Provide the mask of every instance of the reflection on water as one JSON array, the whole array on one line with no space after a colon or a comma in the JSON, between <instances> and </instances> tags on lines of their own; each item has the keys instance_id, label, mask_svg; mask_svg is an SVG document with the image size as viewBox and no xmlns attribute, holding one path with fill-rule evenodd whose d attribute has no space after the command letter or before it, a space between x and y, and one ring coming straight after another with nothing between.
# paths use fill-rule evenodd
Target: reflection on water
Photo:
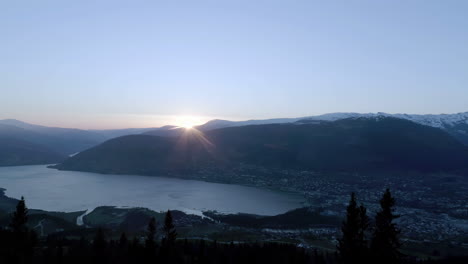
<instances>
[{"instance_id":1,"label":"reflection on water","mask_svg":"<svg viewBox=\"0 0 468 264\"><path fill-rule=\"evenodd\" d=\"M105 175L92 173L60 171L46 168L43 164L34 166L0 167L0 187L6 188L6 195L16 198L25 197L28 207L53 211L75 211L91 209L104 205L117 206L144 207L159 211L170 209L182 210L188 213L198 214L205 210L215 210L226 213L233 213L240 212L267 215L275 215L301 206L304 198L292 194L236 185L210 183L199 181L175 179L170 178L128 175Z\"/></svg>"}]
</instances>

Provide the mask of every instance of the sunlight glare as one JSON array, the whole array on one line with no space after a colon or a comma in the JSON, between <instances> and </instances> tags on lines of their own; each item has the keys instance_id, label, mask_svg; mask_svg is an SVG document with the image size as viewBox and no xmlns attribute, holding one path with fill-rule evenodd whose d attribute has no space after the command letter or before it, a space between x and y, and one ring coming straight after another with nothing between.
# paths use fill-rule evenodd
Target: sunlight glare
<instances>
[{"instance_id":1,"label":"sunlight glare","mask_svg":"<svg viewBox=\"0 0 468 264\"><path fill-rule=\"evenodd\" d=\"M194 125L190 123L183 123L185 124L181 124L181 126L187 129L189 129L193 128Z\"/></svg>"},{"instance_id":2,"label":"sunlight glare","mask_svg":"<svg viewBox=\"0 0 468 264\"><path fill-rule=\"evenodd\" d=\"M203 120L200 118L196 116L178 116L175 121L175 124L180 127L186 128L187 129L191 129L195 126L203 124Z\"/></svg>"}]
</instances>

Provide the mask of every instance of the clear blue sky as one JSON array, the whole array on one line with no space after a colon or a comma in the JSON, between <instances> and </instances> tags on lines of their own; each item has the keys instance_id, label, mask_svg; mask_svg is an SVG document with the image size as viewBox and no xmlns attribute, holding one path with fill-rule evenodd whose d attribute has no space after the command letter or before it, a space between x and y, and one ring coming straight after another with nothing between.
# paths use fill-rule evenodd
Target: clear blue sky
<instances>
[{"instance_id":1,"label":"clear blue sky","mask_svg":"<svg viewBox=\"0 0 468 264\"><path fill-rule=\"evenodd\" d=\"M15 118L41 124L88 128L157 126L170 123L180 115L195 115L204 120L211 118L240 119L307 116L331 112L448 113L468 111L468 1L461 0L343 1L257 1L251 0L129 1L78 1L0 1L0 118Z\"/></svg>"}]
</instances>

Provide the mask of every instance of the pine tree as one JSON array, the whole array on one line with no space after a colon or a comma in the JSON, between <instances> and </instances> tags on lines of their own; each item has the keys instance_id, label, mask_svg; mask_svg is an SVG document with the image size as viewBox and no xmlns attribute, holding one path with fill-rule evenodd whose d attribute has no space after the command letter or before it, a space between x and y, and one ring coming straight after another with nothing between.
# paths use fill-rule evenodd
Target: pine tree
<instances>
[{"instance_id":1,"label":"pine tree","mask_svg":"<svg viewBox=\"0 0 468 264\"><path fill-rule=\"evenodd\" d=\"M154 217L151 217L147 227L147 233L145 242L145 246L147 250L153 251L156 247L155 239L156 233L156 221Z\"/></svg>"},{"instance_id":2,"label":"pine tree","mask_svg":"<svg viewBox=\"0 0 468 264\"><path fill-rule=\"evenodd\" d=\"M21 197L21 199L18 203L14 212L9 226L12 232L12 236L8 246L11 250L12 256L20 263L24 263L28 262L32 259L34 251L32 250L37 242L37 234L33 230L29 230L27 226L28 216L28 210L25 203L24 197Z\"/></svg>"},{"instance_id":3,"label":"pine tree","mask_svg":"<svg viewBox=\"0 0 468 264\"><path fill-rule=\"evenodd\" d=\"M377 261L382 264L388 264L399 263L401 256L399 249L401 245L399 238L400 230L398 229L393 221L399 217L399 215L394 214L395 199L392 196L388 188L380 201L381 210L376 214L375 221L375 231L374 229L371 245L371 250L374 257L374 261Z\"/></svg>"},{"instance_id":4,"label":"pine tree","mask_svg":"<svg viewBox=\"0 0 468 264\"><path fill-rule=\"evenodd\" d=\"M122 232L119 240L119 247L122 248L126 248L128 244L128 240L126 235L125 232Z\"/></svg>"},{"instance_id":5,"label":"pine tree","mask_svg":"<svg viewBox=\"0 0 468 264\"><path fill-rule=\"evenodd\" d=\"M14 212L10 225L10 227L15 233L26 232L27 230L26 224L28 219L27 213L28 215L28 210L25 203L24 197L21 197L21 199L18 203L16 207L16 211Z\"/></svg>"},{"instance_id":6,"label":"pine tree","mask_svg":"<svg viewBox=\"0 0 468 264\"><path fill-rule=\"evenodd\" d=\"M93 241L93 248L97 256L101 256L104 255L104 254L107 244L104 233L102 229L103 228L98 228Z\"/></svg>"},{"instance_id":7,"label":"pine tree","mask_svg":"<svg viewBox=\"0 0 468 264\"><path fill-rule=\"evenodd\" d=\"M368 216L367 215L367 210L362 204L359 208L360 215L360 219L359 225L360 223L359 233L360 249L360 253L362 257L362 261L366 262L370 261L369 244L366 234L370 226L370 220Z\"/></svg>"},{"instance_id":8,"label":"pine tree","mask_svg":"<svg viewBox=\"0 0 468 264\"><path fill-rule=\"evenodd\" d=\"M165 235L165 239L164 240L166 245L173 245L175 242L177 235L177 233L174 225L173 222L172 214L171 214L170 210L168 210L165 217L164 228Z\"/></svg>"},{"instance_id":9,"label":"pine tree","mask_svg":"<svg viewBox=\"0 0 468 264\"><path fill-rule=\"evenodd\" d=\"M363 206L358 207L356 200L355 193L352 193L350 201L347 210L347 216L342 225L342 229L343 237L339 241L337 248L343 263L364 263L367 259L367 243L365 235L367 229L369 225L369 221L367 216L365 207Z\"/></svg>"}]
</instances>

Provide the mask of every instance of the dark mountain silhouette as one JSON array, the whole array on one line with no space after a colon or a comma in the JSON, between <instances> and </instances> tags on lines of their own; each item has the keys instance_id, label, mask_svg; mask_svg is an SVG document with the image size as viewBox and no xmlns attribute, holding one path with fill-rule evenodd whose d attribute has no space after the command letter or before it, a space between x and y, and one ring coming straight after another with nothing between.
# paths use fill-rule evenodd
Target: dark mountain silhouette
<instances>
[{"instance_id":1,"label":"dark mountain silhouette","mask_svg":"<svg viewBox=\"0 0 468 264\"><path fill-rule=\"evenodd\" d=\"M403 170L428 171L465 171L468 166L468 148L442 130L401 119L386 117L379 118L357 118L311 124L274 124L224 128L203 132L195 130L186 130L178 136L164 137L143 135L127 136L110 140L64 161L57 168L65 170L74 170L107 173L121 173L151 175L159 175L163 173L182 173L209 167L228 168L242 163L275 168L306 169L324 171L399 171Z\"/></svg>"},{"instance_id":2,"label":"dark mountain silhouette","mask_svg":"<svg viewBox=\"0 0 468 264\"><path fill-rule=\"evenodd\" d=\"M160 136L169 137L173 137L182 135L185 131L186 129L181 127L168 125L169 126L164 126L159 128L144 132L143 135Z\"/></svg>"},{"instance_id":3,"label":"dark mountain silhouette","mask_svg":"<svg viewBox=\"0 0 468 264\"><path fill-rule=\"evenodd\" d=\"M100 135L106 139L109 139L123 136L128 135L133 135L140 134L157 129L155 128L126 128L122 129L115 129L95 130L86 130Z\"/></svg>"}]
</instances>

